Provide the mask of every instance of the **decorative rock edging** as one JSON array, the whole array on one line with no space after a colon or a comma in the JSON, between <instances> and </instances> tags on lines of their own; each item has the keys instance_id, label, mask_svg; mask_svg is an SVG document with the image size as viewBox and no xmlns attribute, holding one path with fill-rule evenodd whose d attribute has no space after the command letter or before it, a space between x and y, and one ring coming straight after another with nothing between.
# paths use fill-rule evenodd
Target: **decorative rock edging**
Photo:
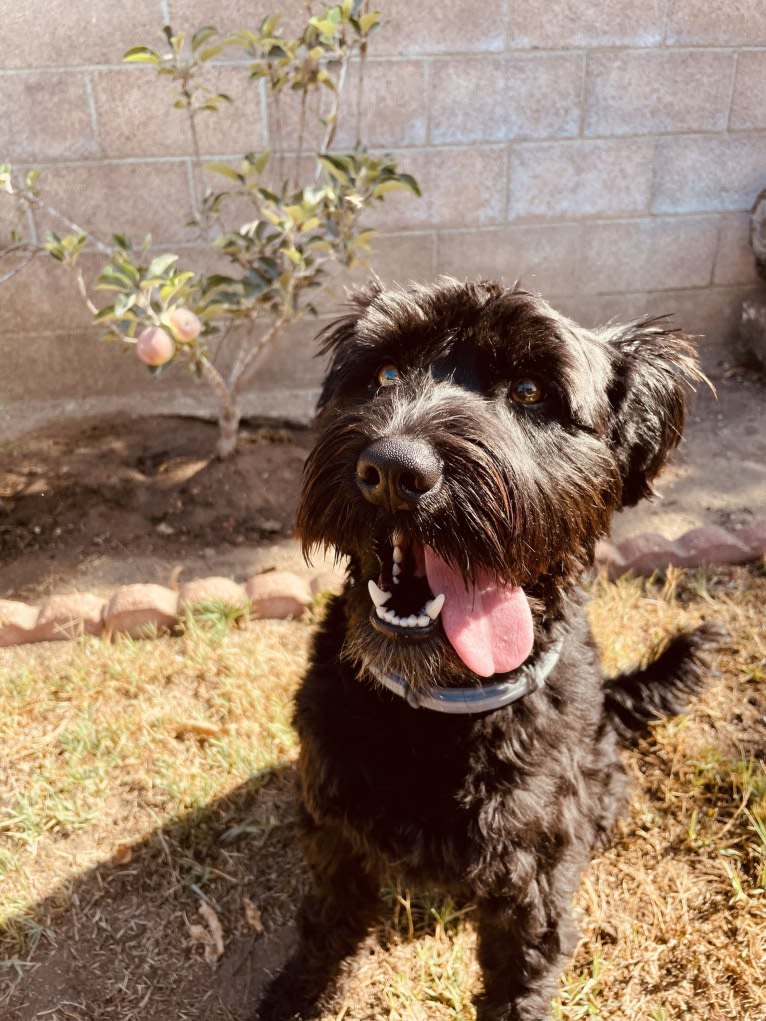
<instances>
[{"instance_id":1,"label":"decorative rock edging","mask_svg":"<svg viewBox=\"0 0 766 1021\"><path fill-rule=\"evenodd\" d=\"M658 533L648 532L629 538L616 545L605 540L598 544L595 561L597 568L606 571L611 579L630 572L636 575L646 576L671 566L691 568L727 564L739 564L753 561L766 554L766 517L750 525L729 531L719 526L707 525L692 529L675 540L669 540Z\"/></svg>"},{"instance_id":2,"label":"decorative rock edging","mask_svg":"<svg viewBox=\"0 0 766 1021\"><path fill-rule=\"evenodd\" d=\"M0 648L43 641L68 640L87 634L109 636L123 633L135 638L150 637L175 626L189 609L214 602L241 609L257 619L286 619L300 617L316 595L341 591L344 575L340 569L333 572L324 571L310 579L288 571L271 571L253 576L243 585L221 576L191 580L176 589L154 584L135 584L119 587L107 600L86 592L51 596L38 606L0 599ZM645 576L672 566L687 568L749 562L766 555L766 517L749 526L729 531L713 524L696 528L671 541L656 533L642 533L616 544L604 540L597 545L595 565L613 578L629 572Z\"/></svg>"}]
</instances>

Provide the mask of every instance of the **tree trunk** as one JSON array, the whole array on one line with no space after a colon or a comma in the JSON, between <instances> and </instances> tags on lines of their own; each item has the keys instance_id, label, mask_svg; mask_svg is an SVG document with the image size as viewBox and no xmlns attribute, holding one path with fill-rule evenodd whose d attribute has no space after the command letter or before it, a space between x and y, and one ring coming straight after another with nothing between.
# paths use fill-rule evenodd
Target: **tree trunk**
<instances>
[{"instance_id":1,"label":"tree trunk","mask_svg":"<svg viewBox=\"0 0 766 1021\"><path fill-rule=\"evenodd\" d=\"M239 426L241 414L238 406L233 400L222 406L218 419L219 433L216 449L217 458L225 459L231 456L236 452Z\"/></svg>"}]
</instances>

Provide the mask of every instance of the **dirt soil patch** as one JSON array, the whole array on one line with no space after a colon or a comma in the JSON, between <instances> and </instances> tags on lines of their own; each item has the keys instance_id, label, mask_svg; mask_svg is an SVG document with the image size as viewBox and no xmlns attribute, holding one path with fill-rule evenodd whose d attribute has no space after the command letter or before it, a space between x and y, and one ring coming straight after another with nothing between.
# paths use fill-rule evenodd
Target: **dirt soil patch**
<instances>
[{"instance_id":1,"label":"dirt soil patch","mask_svg":"<svg viewBox=\"0 0 766 1021\"><path fill-rule=\"evenodd\" d=\"M214 425L189 418L162 417L126 418L68 422L45 428L6 443L2 453L4 467L0 480L0 596L32 599L51 592L77 588L99 589L130 581L166 581L173 572L182 568L185 578L217 573L241 576L279 563L280 551L289 544L303 464L311 443L308 430L254 423L243 429L237 455L224 462L212 456L216 435Z\"/></svg>"}]
</instances>

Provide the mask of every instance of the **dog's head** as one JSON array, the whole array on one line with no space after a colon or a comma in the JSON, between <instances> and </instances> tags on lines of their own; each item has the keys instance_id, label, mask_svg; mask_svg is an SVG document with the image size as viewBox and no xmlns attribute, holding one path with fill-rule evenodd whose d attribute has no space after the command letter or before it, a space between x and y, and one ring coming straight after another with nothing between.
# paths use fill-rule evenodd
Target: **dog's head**
<instances>
[{"instance_id":1,"label":"dog's head","mask_svg":"<svg viewBox=\"0 0 766 1021\"><path fill-rule=\"evenodd\" d=\"M351 584L346 592L350 655L385 668L422 674L425 659L431 673L472 679L514 669L528 656L534 640L554 615L561 595L593 557L596 540L607 532L612 512L651 493L651 482L680 438L688 383L701 377L691 346L683 336L651 320L589 332L557 313L541 299L522 290L446 279L431 287L385 290L373 285L353 297L352 312L325 331L323 351L332 356L319 403L317 444L307 463L297 522L306 553L319 545L349 556Z\"/></svg>"}]
</instances>

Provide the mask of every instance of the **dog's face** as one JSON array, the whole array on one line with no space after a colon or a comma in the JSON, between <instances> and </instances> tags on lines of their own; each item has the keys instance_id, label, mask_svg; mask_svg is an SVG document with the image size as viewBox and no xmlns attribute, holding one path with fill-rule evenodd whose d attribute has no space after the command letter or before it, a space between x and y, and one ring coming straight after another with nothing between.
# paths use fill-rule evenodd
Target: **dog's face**
<instances>
[{"instance_id":1,"label":"dog's face","mask_svg":"<svg viewBox=\"0 0 766 1021\"><path fill-rule=\"evenodd\" d=\"M562 595L592 558L596 541L607 531L612 512L651 493L650 483L681 436L687 382L700 376L691 348L682 337L651 322L587 332L555 312L545 302L521 290L443 280L433 287L386 291L374 286L354 297L352 312L327 331L325 349L333 357L320 400L318 441L307 465L297 524L306 550L322 545L350 558L352 585L347 591L347 652L354 660L408 675L414 684L459 683L516 669L545 631Z\"/></svg>"}]
</instances>

